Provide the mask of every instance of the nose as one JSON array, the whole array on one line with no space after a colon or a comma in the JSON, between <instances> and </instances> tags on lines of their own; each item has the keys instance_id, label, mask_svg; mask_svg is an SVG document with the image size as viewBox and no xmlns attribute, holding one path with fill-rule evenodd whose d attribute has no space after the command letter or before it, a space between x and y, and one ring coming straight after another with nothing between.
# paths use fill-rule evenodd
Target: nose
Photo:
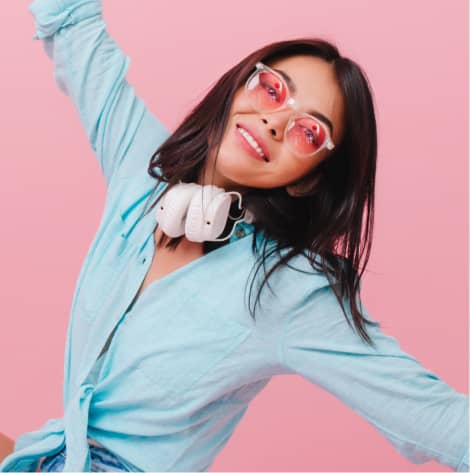
<instances>
[{"instance_id":1,"label":"nose","mask_svg":"<svg viewBox=\"0 0 470 473\"><path fill-rule=\"evenodd\" d=\"M264 125L267 127L270 134L275 140L282 141L283 137L284 130L287 125L290 115L292 114L292 110L285 110L261 114L260 118Z\"/></svg>"}]
</instances>

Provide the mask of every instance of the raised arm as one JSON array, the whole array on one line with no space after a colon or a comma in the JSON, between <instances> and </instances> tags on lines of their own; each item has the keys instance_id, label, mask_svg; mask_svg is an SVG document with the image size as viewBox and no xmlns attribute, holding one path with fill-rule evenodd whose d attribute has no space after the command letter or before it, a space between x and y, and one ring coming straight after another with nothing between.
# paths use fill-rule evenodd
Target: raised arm
<instances>
[{"instance_id":1,"label":"raised arm","mask_svg":"<svg viewBox=\"0 0 470 473\"><path fill-rule=\"evenodd\" d=\"M301 309L291 316L283 333L280 349L280 361L287 373L296 373L318 386L322 387L347 405L375 427L382 435L386 437L400 454L415 464L434 460L457 471L469 471L469 441L468 436L469 414L469 396L457 392L436 375L422 366L418 360L401 350L396 339L385 334L377 327L368 328L368 332L376 343L376 349L367 345L349 328L331 287L322 287ZM365 316L371 320L369 314L365 311Z\"/></svg>"},{"instance_id":2,"label":"raised arm","mask_svg":"<svg viewBox=\"0 0 470 473\"><path fill-rule=\"evenodd\" d=\"M113 39L108 34L102 16L101 0L35 0L28 7L35 20L35 34L32 39L43 41L45 51L54 62L54 77L60 89L72 99L78 111L80 119L99 164L107 185L120 166L126 166L126 172L132 173L134 168L145 172L151 154L168 135L168 131L146 107L143 100L136 96L133 87L129 85L125 78L130 62ZM130 153L131 147L136 152Z\"/></svg>"}]
</instances>

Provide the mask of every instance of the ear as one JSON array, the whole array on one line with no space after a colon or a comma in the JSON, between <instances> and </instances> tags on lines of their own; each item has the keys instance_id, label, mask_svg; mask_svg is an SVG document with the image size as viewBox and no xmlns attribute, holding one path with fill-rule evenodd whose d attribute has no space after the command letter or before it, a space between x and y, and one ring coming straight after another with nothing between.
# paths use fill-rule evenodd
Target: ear
<instances>
[{"instance_id":1,"label":"ear","mask_svg":"<svg viewBox=\"0 0 470 473\"><path fill-rule=\"evenodd\" d=\"M317 172L312 176L305 177L292 184L286 185L286 192L292 197L302 197L315 194L319 189L319 185L322 179L323 174L321 172Z\"/></svg>"}]
</instances>

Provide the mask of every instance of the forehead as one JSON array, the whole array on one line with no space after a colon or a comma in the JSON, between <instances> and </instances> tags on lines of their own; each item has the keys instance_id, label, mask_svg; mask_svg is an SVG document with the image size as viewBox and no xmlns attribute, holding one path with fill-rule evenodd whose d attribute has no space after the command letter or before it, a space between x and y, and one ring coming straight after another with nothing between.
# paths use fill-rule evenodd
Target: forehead
<instances>
[{"instance_id":1,"label":"forehead","mask_svg":"<svg viewBox=\"0 0 470 473\"><path fill-rule=\"evenodd\" d=\"M293 94L301 110L308 112L314 110L319 112L329 118L333 125L333 142L338 143L342 133L343 111L343 100L341 91L337 82L333 66L320 58L308 55L298 55L273 61L266 64L275 69L279 69L288 74L294 83L295 91Z\"/></svg>"}]
</instances>

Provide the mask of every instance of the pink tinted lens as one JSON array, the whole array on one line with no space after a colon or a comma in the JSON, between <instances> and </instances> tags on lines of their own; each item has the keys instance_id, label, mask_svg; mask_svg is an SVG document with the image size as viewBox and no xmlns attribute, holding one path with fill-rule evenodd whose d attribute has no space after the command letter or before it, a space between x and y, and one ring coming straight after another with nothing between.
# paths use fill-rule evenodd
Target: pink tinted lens
<instances>
[{"instance_id":1,"label":"pink tinted lens","mask_svg":"<svg viewBox=\"0 0 470 473\"><path fill-rule=\"evenodd\" d=\"M326 138L326 133L322 124L318 121L312 118L306 117L297 117L289 126L286 133L287 139L291 147L300 155L308 155L313 153L319 149L325 142Z\"/></svg>"},{"instance_id":2,"label":"pink tinted lens","mask_svg":"<svg viewBox=\"0 0 470 473\"><path fill-rule=\"evenodd\" d=\"M274 110L284 104L287 94L286 86L283 81L274 74L268 71L261 71L255 75L247 84L247 92L254 106L257 110L266 111Z\"/></svg>"}]
</instances>

